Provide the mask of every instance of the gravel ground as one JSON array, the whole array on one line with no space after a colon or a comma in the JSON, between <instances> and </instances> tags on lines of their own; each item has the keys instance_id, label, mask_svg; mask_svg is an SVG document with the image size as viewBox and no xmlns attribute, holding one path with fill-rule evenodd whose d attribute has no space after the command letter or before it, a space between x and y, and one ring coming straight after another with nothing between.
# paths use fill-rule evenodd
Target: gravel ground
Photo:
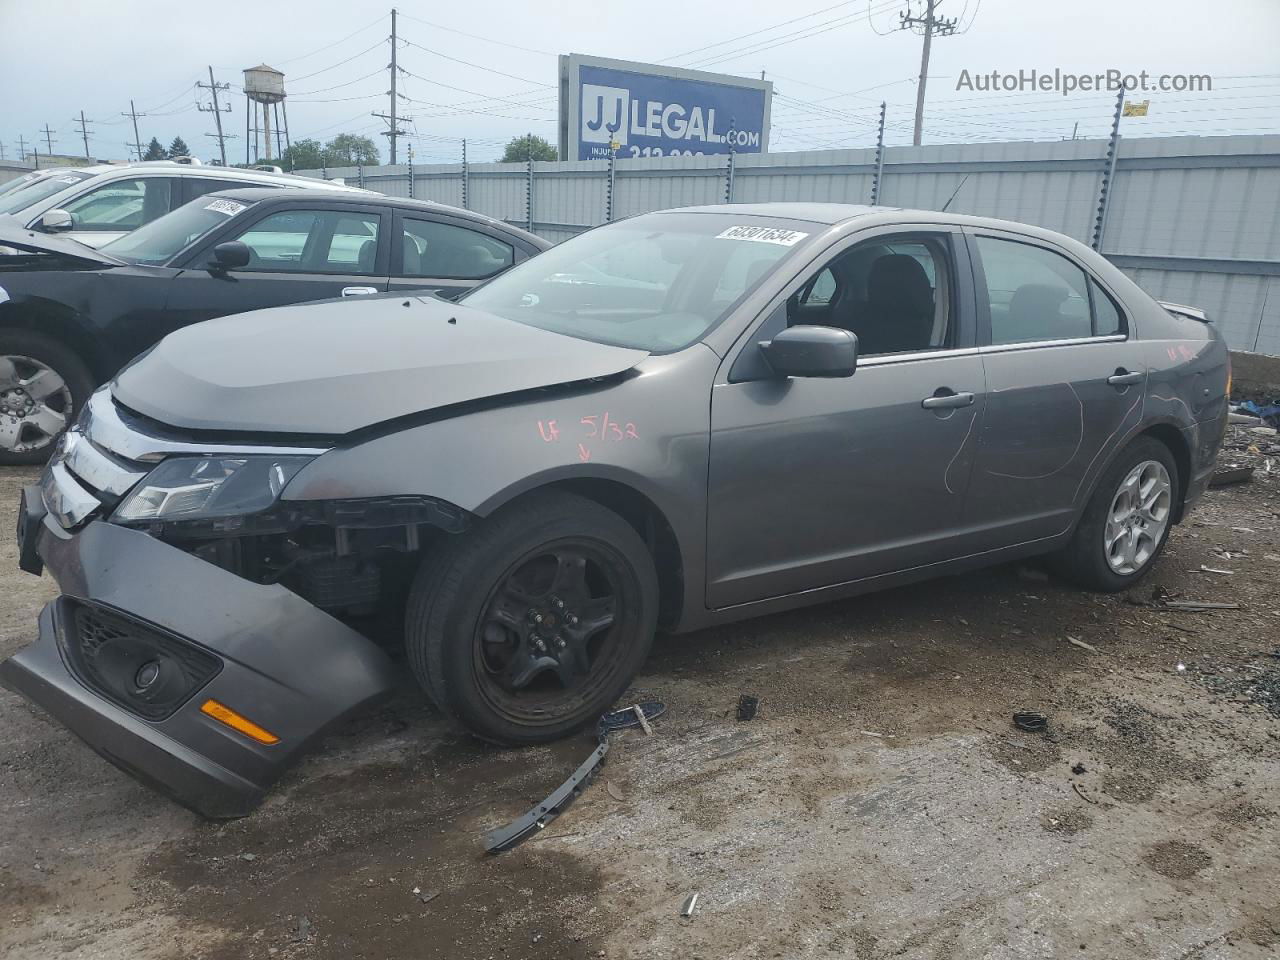
<instances>
[{"instance_id":1,"label":"gravel ground","mask_svg":"<svg viewBox=\"0 0 1280 960\"><path fill-rule=\"evenodd\" d=\"M149 958L674 958L1275 958L1280 938L1280 476L1262 471L1271 442L1237 429L1229 456L1261 467L1250 483L1214 490L1175 536L1154 574L1129 596L1086 595L1033 569L1005 567L660 642L635 691L669 704L652 737L623 731L600 778L564 816L514 853L485 857L478 835L520 812L562 780L592 747L586 738L519 752L486 748L445 727L409 686L388 706L352 720L285 779L254 816L224 825L204 822L118 773L16 695L0 693L0 955L11 959L142 960ZM32 471L0 470L0 657L33 639L36 614L55 587L16 571L12 531L17 490ZM1184 598L1238 601L1241 610L1176 613L1148 604L1156 589ZM1009 720L1021 708L1049 714L1047 733L1021 733ZM761 697L758 718L737 723L733 708L741 692ZM679 913L691 892L701 895L692 918Z\"/></svg>"}]
</instances>

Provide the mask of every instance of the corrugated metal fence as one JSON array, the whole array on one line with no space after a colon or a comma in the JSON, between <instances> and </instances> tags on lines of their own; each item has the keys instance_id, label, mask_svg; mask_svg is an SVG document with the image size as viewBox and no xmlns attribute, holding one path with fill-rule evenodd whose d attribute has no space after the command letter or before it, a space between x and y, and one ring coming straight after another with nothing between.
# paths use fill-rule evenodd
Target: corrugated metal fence
<instances>
[{"instance_id":1,"label":"corrugated metal fence","mask_svg":"<svg viewBox=\"0 0 1280 960\"><path fill-rule=\"evenodd\" d=\"M1103 252L1157 298L1202 306L1219 322L1232 348L1280 354L1280 135L1122 139L1101 248ZM887 148L880 197L885 205L939 210L955 192L950 210L1038 224L1089 243L1097 216L1107 142L1099 140L1020 142ZM609 204L609 163L602 161L533 162L531 177L526 163L413 166L406 165L302 171L305 175L335 177L388 194L462 205L465 175L466 207L532 229L557 242L606 221ZM738 155L730 178L725 157L679 157L617 160L613 177L612 220L655 209L725 201L731 185L733 202L806 200L869 203L875 168L874 149Z\"/></svg>"}]
</instances>

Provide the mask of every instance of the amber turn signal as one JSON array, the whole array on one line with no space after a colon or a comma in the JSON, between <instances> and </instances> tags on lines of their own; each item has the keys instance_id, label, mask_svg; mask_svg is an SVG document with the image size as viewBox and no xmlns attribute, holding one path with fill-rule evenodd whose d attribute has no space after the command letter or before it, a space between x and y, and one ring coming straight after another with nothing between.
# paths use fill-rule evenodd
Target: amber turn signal
<instances>
[{"instance_id":1,"label":"amber turn signal","mask_svg":"<svg viewBox=\"0 0 1280 960\"><path fill-rule=\"evenodd\" d=\"M255 741L265 745L273 745L279 742L279 738L218 701L209 698L201 705L201 711Z\"/></svg>"}]
</instances>

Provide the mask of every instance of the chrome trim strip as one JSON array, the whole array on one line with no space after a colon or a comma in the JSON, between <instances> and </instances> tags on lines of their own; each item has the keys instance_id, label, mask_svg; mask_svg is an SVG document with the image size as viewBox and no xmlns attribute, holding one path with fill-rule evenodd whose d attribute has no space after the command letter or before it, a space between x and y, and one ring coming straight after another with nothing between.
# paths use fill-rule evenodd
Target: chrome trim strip
<instances>
[{"instance_id":1,"label":"chrome trim strip","mask_svg":"<svg viewBox=\"0 0 1280 960\"><path fill-rule=\"evenodd\" d=\"M123 496L147 474L118 461L104 453L78 431L74 430L68 432L58 459L70 473L92 488L117 497Z\"/></svg>"},{"instance_id":2,"label":"chrome trim strip","mask_svg":"<svg viewBox=\"0 0 1280 960\"><path fill-rule=\"evenodd\" d=\"M71 529L82 523L101 507L100 501L76 482L59 461L50 465L44 472L41 479L42 499L47 510L64 529Z\"/></svg>"},{"instance_id":3,"label":"chrome trim strip","mask_svg":"<svg viewBox=\"0 0 1280 960\"><path fill-rule=\"evenodd\" d=\"M960 348L875 355L871 355L865 358L859 357L857 367L886 365L914 361L978 355L980 348L972 347Z\"/></svg>"},{"instance_id":4,"label":"chrome trim strip","mask_svg":"<svg viewBox=\"0 0 1280 960\"><path fill-rule=\"evenodd\" d=\"M1130 338L1125 334L1115 334L1103 336L1097 336L1007 344L995 344L978 347L979 352L983 354L1009 352L1050 347L1072 346L1097 343L1122 342Z\"/></svg>"},{"instance_id":5,"label":"chrome trim strip","mask_svg":"<svg viewBox=\"0 0 1280 960\"><path fill-rule=\"evenodd\" d=\"M215 455L246 453L317 456L327 452L329 448L318 448L257 444L248 441L233 443L195 443L169 439L144 432L132 425L125 423L110 396L109 387L103 387L93 394L86 405L80 430L102 449L129 460L154 463L174 454Z\"/></svg>"}]
</instances>

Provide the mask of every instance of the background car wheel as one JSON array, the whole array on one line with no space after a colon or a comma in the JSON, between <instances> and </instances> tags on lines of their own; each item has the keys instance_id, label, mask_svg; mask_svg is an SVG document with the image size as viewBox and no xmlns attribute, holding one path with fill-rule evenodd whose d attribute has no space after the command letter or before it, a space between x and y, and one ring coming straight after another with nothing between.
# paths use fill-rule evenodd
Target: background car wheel
<instances>
[{"instance_id":1,"label":"background car wheel","mask_svg":"<svg viewBox=\"0 0 1280 960\"><path fill-rule=\"evenodd\" d=\"M512 746L554 740L593 723L625 690L651 650L658 608L657 579L650 551L632 527L616 514L586 498L560 493L535 494L496 512L424 562L409 593L405 643L414 674L435 703L483 739Z\"/></svg>"},{"instance_id":2,"label":"background car wheel","mask_svg":"<svg viewBox=\"0 0 1280 960\"><path fill-rule=\"evenodd\" d=\"M73 351L54 340L23 330L0 330L0 465L38 464L45 461L51 453L57 438L73 421L94 388L94 381L85 365Z\"/></svg>"},{"instance_id":3,"label":"background car wheel","mask_svg":"<svg viewBox=\"0 0 1280 960\"><path fill-rule=\"evenodd\" d=\"M1167 541L1182 483L1169 448L1153 438L1141 437L1128 446L1114 461L1099 482L1070 543L1058 559L1059 569L1085 587L1111 592L1123 590L1149 573Z\"/></svg>"}]
</instances>

